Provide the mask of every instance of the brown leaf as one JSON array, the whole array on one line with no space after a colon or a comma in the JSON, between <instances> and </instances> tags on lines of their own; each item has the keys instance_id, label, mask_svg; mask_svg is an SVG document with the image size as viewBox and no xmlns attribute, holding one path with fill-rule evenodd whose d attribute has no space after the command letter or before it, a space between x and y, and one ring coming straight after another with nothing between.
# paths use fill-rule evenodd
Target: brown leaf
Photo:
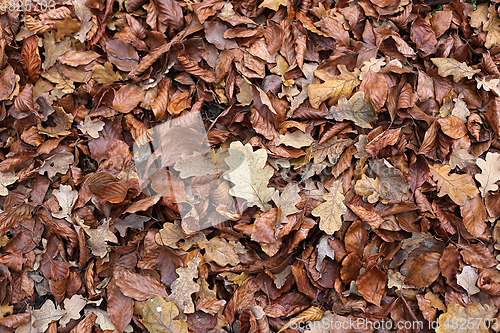
<instances>
[{"instance_id":1,"label":"brown leaf","mask_svg":"<svg viewBox=\"0 0 500 333\"><path fill-rule=\"evenodd\" d=\"M468 199L473 199L478 194L478 190L469 174L448 174L451 170L450 166L445 165L443 166L429 166L431 177L437 182L437 186L439 191L438 195L443 196L447 194L457 205L462 206L465 204Z\"/></svg>"},{"instance_id":2,"label":"brown leaf","mask_svg":"<svg viewBox=\"0 0 500 333\"><path fill-rule=\"evenodd\" d=\"M398 128L396 129L389 129L383 132L379 135L374 138L366 145L365 149L374 159L380 150L385 147L390 145L394 145L398 142L400 133L402 128Z\"/></svg>"},{"instance_id":3,"label":"brown leaf","mask_svg":"<svg viewBox=\"0 0 500 333\"><path fill-rule=\"evenodd\" d=\"M439 264L440 262L441 254L433 252L427 252L422 254L413 261L407 271L405 280L405 284L421 288L430 286L438 277L441 271Z\"/></svg>"},{"instance_id":4,"label":"brown leaf","mask_svg":"<svg viewBox=\"0 0 500 333\"><path fill-rule=\"evenodd\" d=\"M185 49L176 55L177 60L180 62L185 71L203 80L208 83L215 83L215 74L213 71L204 69L199 66L198 62L191 60Z\"/></svg>"},{"instance_id":5,"label":"brown leaf","mask_svg":"<svg viewBox=\"0 0 500 333\"><path fill-rule=\"evenodd\" d=\"M41 59L38 48L38 43L39 39L36 35L26 38L23 44L21 55L23 66L28 73L30 80L33 84L37 81L39 77L41 72L40 67L41 63Z\"/></svg>"},{"instance_id":6,"label":"brown leaf","mask_svg":"<svg viewBox=\"0 0 500 333\"><path fill-rule=\"evenodd\" d=\"M116 327L118 331L122 332L132 319L133 311L133 306L134 302L132 298L125 296L116 285L115 281L112 279L108 285L107 288L108 303L107 310L109 317L111 321Z\"/></svg>"},{"instance_id":7,"label":"brown leaf","mask_svg":"<svg viewBox=\"0 0 500 333\"><path fill-rule=\"evenodd\" d=\"M454 139L459 139L467 134L467 129L464 123L457 117L452 115L445 116L447 117L437 119L440 125L441 129L445 134Z\"/></svg>"},{"instance_id":8,"label":"brown leaf","mask_svg":"<svg viewBox=\"0 0 500 333\"><path fill-rule=\"evenodd\" d=\"M163 23L167 26L173 26L173 28L177 30L181 30L183 25L183 16L182 9L178 3L174 0L156 0L155 2L158 9L158 17L159 21Z\"/></svg>"},{"instance_id":9,"label":"brown leaf","mask_svg":"<svg viewBox=\"0 0 500 333\"><path fill-rule=\"evenodd\" d=\"M149 276L135 273L127 269L120 269L114 271L113 275L116 285L124 295L133 298L138 301L144 301L153 298L157 296L166 297L168 296L165 287L161 285L158 281Z\"/></svg>"},{"instance_id":10,"label":"brown leaf","mask_svg":"<svg viewBox=\"0 0 500 333\"><path fill-rule=\"evenodd\" d=\"M130 84L128 84L121 87L116 93L113 100L113 108L118 111L123 113L127 113L133 110L144 98L144 93L143 89L139 86Z\"/></svg>"},{"instance_id":11,"label":"brown leaf","mask_svg":"<svg viewBox=\"0 0 500 333\"><path fill-rule=\"evenodd\" d=\"M483 236L486 229L486 223L488 216L487 212L482 200L479 195L474 198L467 200L464 206L460 207L461 212L466 229L475 237L479 237Z\"/></svg>"},{"instance_id":12,"label":"brown leaf","mask_svg":"<svg viewBox=\"0 0 500 333\"><path fill-rule=\"evenodd\" d=\"M379 306L382 299L384 297L387 279L387 277L385 273L377 267L373 266L357 277L356 282L359 292L367 302L369 302Z\"/></svg>"},{"instance_id":13,"label":"brown leaf","mask_svg":"<svg viewBox=\"0 0 500 333\"><path fill-rule=\"evenodd\" d=\"M459 248L461 250L460 253L464 261L465 262L470 265L477 268L492 267L498 264L498 263L495 259L494 255L484 246L480 244L471 244L467 245L460 245Z\"/></svg>"},{"instance_id":14,"label":"brown leaf","mask_svg":"<svg viewBox=\"0 0 500 333\"><path fill-rule=\"evenodd\" d=\"M16 86L15 75L13 68L11 66L7 66L7 67L3 69L0 75L0 101L2 101L8 98L11 94Z\"/></svg>"},{"instance_id":15,"label":"brown leaf","mask_svg":"<svg viewBox=\"0 0 500 333\"><path fill-rule=\"evenodd\" d=\"M91 333L97 318L97 315L93 312L91 312L70 331L70 333Z\"/></svg>"},{"instance_id":16,"label":"brown leaf","mask_svg":"<svg viewBox=\"0 0 500 333\"><path fill-rule=\"evenodd\" d=\"M418 49L422 51L424 55L428 55L434 53L437 42L436 36L429 23L425 20L419 16L412 24L410 37L412 41L414 41Z\"/></svg>"},{"instance_id":17,"label":"brown leaf","mask_svg":"<svg viewBox=\"0 0 500 333\"><path fill-rule=\"evenodd\" d=\"M61 63L66 64L70 66L76 67L82 65L86 65L96 59L101 55L93 51L85 51L71 50L58 57L58 59Z\"/></svg>"}]
</instances>

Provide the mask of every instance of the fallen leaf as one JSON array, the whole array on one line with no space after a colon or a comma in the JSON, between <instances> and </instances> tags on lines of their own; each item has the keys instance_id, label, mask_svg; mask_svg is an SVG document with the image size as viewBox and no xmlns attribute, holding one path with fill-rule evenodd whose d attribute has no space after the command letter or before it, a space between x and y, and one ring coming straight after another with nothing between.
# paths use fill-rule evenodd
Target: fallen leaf
<instances>
[{"instance_id":1,"label":"fallen leaf","mask_svg":"<svg viewBox=\"0 0 500 333\"><path fill-rule=\"evenodd\" d=\"M495 183L500 180L500 154L488 152L485 159L480 158L476 160L476 163L482 172L475 175L476 180L478 180L481 185L479 189L482 197L485 197L489 191L495 191L499 188Z\"/></svg>"},{"instance_id":2,"label":"fallen leaf","mask_svg":"<svg viewBox=\"0 0 500 333\"><path fill-rule=\"evenodd\" d=\"M61 152L50 157L43 161L43 164L39 167L33 170L32 172L37 172L42 176L46 171L49 178L52 179L56 176L57 173L64 175L68 172L70 165L74 163L74 155L68 152Z\"/></svg>"},{"instance_id":3,"label":"fallen leaf","mask_svg":"<svg viewBox=\"0 0 500 333\"><path fill-rule=\"evenodd\" d=\"M173 302L168 302L163 298L157 295L156 297L145 302L142 314L142 324L152 333L188 333L188 325L180 318L174 319L179 316L179 310Z\"/></svg>"},{"instance_id":4,"label":"fallen leaf","mask_svg":"<svg viewBox=\"0 0 500 333\"><path fill-rule=\"evenodd\" d=\"M229 156L225 158L225 162L229 166L230 170L224 172L223 177L227 180L231 181L235 186L230 189L229 193L233 196L245 199L250 207L257 206L266 212L271 207L268 203L271 199L274 190L267 187L269 180L274 172L272 166L266 166L267 153L264 149L260 149L254 152L252 147L247 143L244 147L241 142L236 141L231 143L229 150Z\"/></svg>"},{"instance_id":5,"label":"fallen leaf","mask_svg":"<svg viewBox=\"0 0 500 333\"><path fill-rule=\"evenodd\" d=\"M107 62L103 64L105 65L95 65L92 69L92 78L97 82L101 84L111 84L118 81L122 79L121 75L117 72L114 72L113 67L113 65L109 62Z\"/></svg>"},{"instance_id":6,"label":"fallen leaf","mask_svg":"<svg viewBox=\"0 0 500 333\"><path fill-rule=\"evenodd\" d=\"M381 196L381 192L380 181L378 177L376 179L370 178L363 174L361 179L357 181L354 187L356 194L361 196L370 203L376 203Z\"/></svg>"},{"instance_id":7,"label":"fallen leaf","mask_svg":"<svg viewBox=\"0 0 500 333\"><path fill-rule=\"evenodd\" d=\"M114 234L110 231L109 226L109 219L105 219L96 229L88 228L89 227L84 228L85 232L91 237L87 240L87 245L91 250L93 255L97 256L101 258L105 257L108 253L111 247L106 243L109 242L118 243L118 240Z\"/></svg>"},{"instance_id":8,"label":"fallen leaf","mask_svg":"<svg viewBox=\"0 0 500 333\"><path fill-rule=\"evenodd\" d=\"M64 309L66 313L61 318L59 322L60 326L64 327L73 319L78 321L81 317L80 313L86 305L87 301L80 295L75 294L70 298L64 299Z\"/></svg>"},{"instance_id":9,"label":"fallen leaf","mask_svg":"<svg viewBox=\"0 0 500 333\"><path fill-rule=\"evenodd\" d=\"M474 184L472 178L469 174L448 174L451 170L450 166L446 165L440 167L438 166L433 166L429 165L431 177L437 182L438 194L440 196L448 195L457 205L462 206L465 204L466 200L474 198L477 194L478 190Z\"/></svg>"},{"instance_id":10,"label":"fallen leaf","mask_svg":"<svg viewBox=\"0 0 500 333\"><path fill-rule=\"evenodd\" d=\"M13 170L9 172L0 172L0 196L7 196L9 192L7 188L7 186L14 184L19 178L15 175L14 170Z\"/></svg>"},{"instance_id":11,"label":"fallen leaf","mask_svg":"<svg viewBox=\"0 0 500 333\"><path fill-rule=\"evenodd\" d=\"M431 60L438 68L438 74L443 77L446 77L452 74L454 82L459 82L462 78L466 77L471 80L473 76L481 71L480 69L474 69L468 66L464 63L456 60L452 58L431 58Z\"/></svg>"},{"instance_id":12,"label":"fallen leaf","mask_svg":"<svg viewBox=\"0 0 500 333\"><path fill-rule=\"evenodd\" d=\"M128 269L120 269L114 271L113 275L116 284L124 295L133 298L138 301L143 301L158 297L167 297L168 295L164 286L159 282L153 278L147 275L138 274Z\"/></svg>"},{"instance_id":13,"label":"fallen leaf","mask_svg":"<svg viewBox=\"0 0 500 333\"><path fill-rule=\"evenodd\" d=\"M61 185L58 190L54 190L52 193L57 199L59 203L61 210L57 212L53 212L52 215L57 218L66 219L70 222L71 211L76 202L78 198L78 192L72 189L72 187L68 185Z\"/></svg>"},{"instance_id":14,"label":"fallen leaf","mask_svg":"<svg viewBox=\"0 0 500 333\"><path fill-rule=\"evenodd\" d=\"M310 84L307 89L309 100L311 104L314 108L319 108L320 104L326 100L331 99L332 104L336 104L339 99L343 96L346 98L350 98L352 91L361 83L358 79L359 69L355 69L354 72L349 72L345 66L346 65L337 65L341 75L329 77L323 84Z\"/></svg>"},{"instance_id":15,"label":"fallen leaf","mask_svg":"<svg viewBox=\"0 0 500 333\"><path fill-rule=\"evenodd\" d=\"M485 304L485 305L477 303L472 303L466 307L464 307L452 301L449 304L446 312L440 315L438 319L438 327L436 331L438 333L472 332L476 333L485 333L489 332L490 323L497 312L497 308ZM473 328L457 328L456 326L446 325L446 323L461 322L473 322L475 323Z\"/></svg>"},{"instance_id":16,"label":"fallen leaf","mask_svg":"<svg viewBox=\"0 0 500 333\"><path fill-rule=\"evenodd\" d=\"M320 218L319 228L324 231L329 235L333 235L334 232L340 230L342 224L342 220L341 216L347 212L347 208L343 202L345 198L343 194L343 189L340 181L335 181L332 185L328 193L322 195L325 202L313 209L312 214L313 215Z\"/></svg>"},{"instance_id":17,"label":"fallen leaf","mask_svg":"<svg viewBox=\"0 0 500 333\"><path fill-rule=\"evenodd\" d=\"M223 267L227 265L235 266L239 263L239 259L237 255L234 250L234 247L225 241L225 240L218 237L215 237L209 240L211 241L204 240L197 242L199 247L205 250L204 258L208 262L212 261Z\"/></svg>"},{"instance_id":18,"label":"fallen leaf","mask_svg":"<svg viewBox=\"0 0 500 333\"><path fill-rule=\"evenodd\" d=\"M427 252L422 254L413 261L410 265L407 272L405 280L405 284L421 288L430 286L438 277L441 271L439 264L441 254L433 252Z\"/></svg>"},{"instance_id":19,"label":"fallen leaf","mask_svg":"<svg viewBox=\"0 0 500 333\"><path fill-rule=\"evenodd\" d=\"M374 108L369 99L364 97L364 92L359 91L355 93L348 101L344 95L340 98L337 107L333 107L325 118L330 119L334 119L337 121L349 120L354 122L354 124L363 128L372 128L371 123L377 119Z\"/></svg>"},{"instance_id":20,"label":"fallen leaf","mask_svg":"<svg viewBox=\"0 0 500 333\"><path fill-rule=\"evenodd\" d=\"M282 144L286 146L297 148L307 147L311 145L314 141L314 140L310 135L299 130L298 130L291 133L287 131L284 135L280 134L277 139L275 145L279 145Z\"/></svg>"},{"instance_id":21,"label":"fallen leaf","mask_svg":"<svg viewBox=\"0 0 500 333\"><path fill-rule=\"evenodd\" d=\"M387 277L385 273L377 267L373 266L357 277L356 282L358 289L359 293L363 296L365 300L378 306L380 306L380 303L385 294L386 288Z\"/></svg>"},{"instance_id":22,"label":"fallen leaf","mask_svg":"<svg viewBox=\"0 0 500 333\"><path fill-rule=\"evenodd\" d=\"M63 316L66 312L62 310L55 306L51 300L47 300L39 310L32 310L32 314L35 319L33 323L33 327L39 332L45 332L49 326L50 323L57 321Z\"/></svg>"},{"instance_id":23,"label":"fallen leaf","mask_svg":"<svg viewBox=\"0 0 500 333\"><path fill-rule=\"evenodd\" d=\"M346 148L350 146L354 142L350 139L346 139L334 137L321 144L313 144L311 147L311 152L310 156L314 159L314 163L317 164L321 163L327 157L331 164L334 165L338 162L342 154Z\"/></svg>"},{"instance_id":24,"label":"fallen leaf","mask_svg":"<svg viewBox=\"0 0 500 333\"><path fill-rule=\"evenodd\" d=\"M200 286L192 280L198 277L198 267L202 259L198 256L189 261L186 268L181 267L176 269L176 273L180 276L172 283L171 287L172 293L167 298L167 300L173 302L184 314L195 313L195 307L190 294L200 291Z\"/></svg>"},{"instance_id":25,"label":"fallen leaf","mask_svg":"<svg viewBox=\"0 0 500 333\"><path fill-rule=\"evenodd\" d=\"M155 241L160 245L168 246L172 248L177 248L176 243L180 240L184 239L184 237L181 226L180 221L177 219L175 223L170 223L168 222L164 223L163 227L155 236Z\"/></svg>"},{"instance_id":26,"label":"fallen leaf","mask_svg":"<svg viewBox=\"0 0 500 333\"><path fill-rule=\"evenodd\" d=\"M476 285L478 278L478 274L475 268L474 268L470 266L464 266L461 273L457 275L457 283L461 286L466 290L469 297L480 292L480 290Z\"/></svg>"},{"instance_id":27,"label":"fallen leaf","mask_svg":"<svg viewBox=\"0 0 500 333\"><path fill-rule=\"evenodd\" d=\"M272 9L270 10L278 11L278 10L280 6L285 6L286 8L288 1L286 0L265 0L260 3L259 8L263 8L261 7Z\"/></svg>"},{"instance_id":28,"label":"fallen leaf","mask_svg":"<svg viewBox=\"0 0 500 333\"><path fill-rule=\"evenodd\" d=\"M105 123L99 120L93 121L92 121L90 117L91 116L86 115L84 121L81 121L77 127L84 133L89 135L91 137L97 139L99 136L99 132L103 130Z\"/></svg>"},{"instance_id":29,"label":"fallen leaf","mask_svg":"<svg viewBox=\"0 0 500 333\"><path fill-rule=\"evenodd\" d=\"M299 194L300 190L299 186L295 183L288 183L280 195L279 191L275 191L271 197L274 202L278 208L278 213L277 226L275 232L276 237L279 232L285 225L289 223L287 216L300 212L295 206L302 200Z\"/></svg>"}]
</instances>

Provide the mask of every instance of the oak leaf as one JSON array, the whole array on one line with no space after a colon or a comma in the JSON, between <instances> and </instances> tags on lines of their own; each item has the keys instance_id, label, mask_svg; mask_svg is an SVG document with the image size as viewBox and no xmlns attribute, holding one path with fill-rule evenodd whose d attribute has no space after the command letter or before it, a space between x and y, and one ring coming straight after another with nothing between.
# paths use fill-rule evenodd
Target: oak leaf
<instances>
[{"instance_id":1,"label":"oak leaf","mask_svg":"<svg viewBox=\"0 0 500 333\"><path fill-rule=\"evenodd\" d=\"M204 240L197 242L199 247L205 250L204 258L208 262L212 261L223 267L227 265L236 266L239 262L239 258L235 251L233 246L224 239L219 237L215 237L209 240L211 241Z\"/></svg>"},{"instance_id":2,"label":"oak leaf","mask_svg":"<svg viewBox=\"0 0 500 333\"><path fill-rule=\"evenodd\" d=\"M474 198L477 194L478 190L469 174L449 174L452 168L448 165L440 166L433 166L429 165L431 178L437 182L438 196L442 197L447 194L457 205L462 206L465 204L466 200Z\"/></svg>"},{"instance_id":3,"label":"oak leaf","mask_svg":"<svg viewBox=\"0 0 500 333\"><path fill-rule=\"evenodd\" d=\"M227 169L224 164L223 161L219 161L215 158L210 158L199 153L200 152L195 152L191 155L182 155L182 159L177 160L174 165L174 168L176 171L180 171L180 178L185 179L191 177L195 177L213 175L217 174L223 170Z\"/></svg>"},{"instance_id":4,"label":"oak leaf","mask_svg":"<svg viewBox=\"0 0 500 333\"><path fill-rule=\"evenodd\" d=\"M88 247L91 249L93 255L103 258L106 256L109 251L110 247L107 243L108 242L118 243L118 240L114 234L109 228L109 219L104 219L103 223L99 225L96 229L92 229L88 227L84 227L85 232L90 236L87 242Z\"/></svg>"},{"instance_id":5,"label":"oak leaf","mask_svg":"<svg viewBox=\"0 0 500 333\"><path fill-rule=\"evenodd\" d=\"M340 97L337 107L332 107L328 115L325 116L326 119L334 119L338 121L348 120L353 121L355 125L364 128L372 128L371 123L377 119L374 108L369 98L365 98L364 92L358 90L348 101L345 96Z\"/></svg>"},{"instance_id":6,"label":"oak leaf","mask_svg":"<svg viewBox=\"0 0 500 333\"><path fill-rule=\"evenodd\" d=\"M172 248L177 248L176 244L179 240L184 239L184 237L181 226L180 220L176 220L174 224L169 222L164 223L163 227L155 236L155 241L160 245L168 246Z\"/></svg>"},{"instance_id":7,"label":"oak leaf","mask_svg":"<svg viewBox=\"0 0 500 333\"><path fill-rule=\"evenodd\" d=\"M362 80L367 75L370 70L374 73L378 73L382 67L386 65L384 58L377 58L373 57L368 60L364 61L362 66L361 67L361 71L359 75L359 79Z\"/></svg>"},{"instance_id":8,"label":"oak leaf","mask_svg":"<svg viewBox=\"0 0 500 333\"><path fill-rule=\"evenodd\" d=\"M265 7L263 8L268 8L275 11L278 11L279 7L282 6L287 6L287 0L265 0L261 2L261 3L258 7L260 8Z\"/></svg>"},{"instance_id":9,"label":"oak leaf","mask_svg":"<svg viewBox=\"0 0 500 333\"><path fill-rule=\"evenodd\" d=\"M361 179L357 181L354 188L357 195L362 196L367 202L372 203L376 203L381 196L380 180L378 177L374 179L366 176L367 175L363 174Z\"/></svg>"},{"instance_id":10,"label":"oak leaf","mask_svg":"<svg viewBox=\"0 0 500 333\"><path fill-rule=\"evenodd\" d=\"M81 317L80 312L86 306L87 302L81 295L74 294L71 298L66 298L64 301L64 309L66 312L60 320L59 324L64 328L68 322L73 319L78 321Z\"/></svg>"},{"instance_id":11,"label":"oak leaf","mask_svg":"<svg viewBox=\"0 0 500 333\"><path fill-rule=\"evenodd\" d=\"M314 108L319 108L320 104L330 98L333 104L336 104L339 99L343 96L348 99L351 96L352 92L360 83L358 79L359 69L355 69L354 72L349 72L345 65L337 65L341 75L335 76L330 76L323 84L310 84L307 89L309 100L311 104Z\"/></svg>"},{"instance_id":12,"label":"oak leaf","mask_svg":"<svg viewBox=\"0 0 500 333\"><path fill-rule=\"evenodd\" d=\"M84 133L88 134L91 137L97 139L99 136L99 132L103 130L105 123L100 120L98 120L92 121L90 117L91 116L86 115L84 121L82 121L77 125L78 129Z\"/></svg>"},{"instance_id":13,"label":"oak leaf","mask_svg":"<svg viewBox=\"0 0 500 333\"><path fill-rule=\"evenodd\" d=\"M67 135L71 134L70 128L73 121L73 117L71 114L67 114L62 107L54 106L55 111L54 116L54 120L55 126L51 127L47 127L45 128L40 124L37 125L38 129L38 133L47 135L51 137L67 136Z\"/></svg>"},{"instance_id":14,"label":"oak leaf","mask_svg":"<svg viewBox=\"0 0 500 333\"><path fill-rule=\"evenodd\" d=\"M244 146L241 142L236 141L231 143L229 150L229 156L225 158L225 162L229 166L230 170L224 172L223 177L236 185L228 191L233 196L247 200L249 206L257 206L264 211L268 210L272 207L268 203L275 190L267 187L269 180L274 175L274 169L268 165L266 167L267 153L265 149L259 149L254 152L252 147L249 143Z\"/></svg>"},{"instance_id":15,"label":"oak leaf","mask_svg":"<svg viewBox=\"0 0 500 333\"><path fill-rule=\"evenodd\" d=\"M278 215L277 226L275 231L275 235L278 235L279 231L283 228L283 226L289 223L287 216L300 212L295 206L302 200L299 194L300 190L298 184L290 182L286 186L281 194L281 196L277 190L273 193L272 198L278 208Z\"/></svg>"},{"instance_id":16,"label":"oak leaf","mask_svg":"<svg viewBox=\"0 0 500 333\"><path fill-rule=\"evenodd\" d=\"M114 72L113 67L113 65L109 62L107 62L103 64L105 65L95 65L92 69L92 76L94 80L101 84L111 84L122 79L121 75L117 72Z\"/></svg>"},{"instance_id":17,"label":"oak leaf","mask_svg":"<svg viewBox=\"0 0 500 333\"><path fill-rule=\"evenodd\" d=\"M200 291L200 286L192 280L198 277L198 267L202 259L198 256L189 261L186 268L180 267L175 270L179 277L172 282L171 289L172 293L167 298L167 300L173 302L177 307L180 310L185 314L194 313L195 311L195 307L190 294Z\"/></svg>"},{"instance_id":18,"label":"oak leaf","mask_svg":"<svg viewBox=\"0 0 500 333\"><path fill-rule=\"evenodd\" d=\"M466 307L464 307L452 301L449 304L446 312L440 315L438 319L438 327L435 333L455 333L459 332L468 333L488 333L493 317L496 315L498 308L485 304L474 303L470 304ZM473 328L459 327L458 330L456 326L448 325L453 322L457 323L464 322L474 322Z\"/></svg>"},{"instance_id":19,"label":"oak leaf","mask_svg":"<svg viewBox=\"0 0 500 333\"><path fill-rule=\"evenodd\" d=\"M66 312L58 307L57 308L51 300L47 300L39 310L33 310L32 313L35 320L32 326L39 332L44 332L48 329L49 324L60 319Z\"/></svg>"},{"instance_id":20,"label":"oak leaf","mask_svg":"<svg viewBox=\"0 0 500 333\"><path fill-rule=\"evenodd\" d=\"M446 77L452 74L454 82L459 82L462 78L466 77L471 80L473 76L481 71L480 69L474 69L462 62L460 62L452 58L431 58L431 60L438 68L438 74L443 77Z\"/></svg>"},{"instance_id":21,"label":"oak leaf","mask_svg":"<svg viewBox=\"0 0 500 333\"><path fill-rule=\"evenodd\" d=\"M291 133L287 131L284 135L280 133L274 145L278 145L282 144L286 146L297 148L307 147L311 145L314 141L314 140L310 135L299 130L294 131L296 132Z\"/></svg>"},{"instance_id":22,"label":"oak leaf","mask_svg":"<svg viewBox=\"0 0 500 333\"><path fill-rule=\"evenodd\" d=\"M328 240L332 237L330 236L324 235L320 240L317 245L316 247L318 251L316 266L315 267L318 272L321 272L321 267L324 260L327 256L331 259L335 261L335 253L333 249L329 246Z\"/></svg>"},{"instance_id":23,"label":"oak leaf","mask_svg":"<svg viewBox=\"0 0 500 333\"><path fill-rule=\"evenodd\" d=\"M350 139L346 138L340 138L334 137L321 144L313 144L311 147L311 157L313 157L313 163L317 164L321 163L327 156L330 162L333 166L338 162L342 154L346 148L350 146L354 142Z\"/></svg>"},{"instance_id":24,"label":"oak leaf","mask_svg":"<svg viewBox=\"0 0 500 333\"><path fill-rule=\"evenodd\" d=\"M488 21L483 24L483 31L487 32L487 33L484 45L487 49L489 49L500 44L500 19L496 10L496 6L492 5L488 9Z\"/></svg>"},{"instance_id":25,"label":"oak leaf","mask_svg":"<svg viewBox=\"0 0 500 333\"><path fill-rule=\"evenodd\" d=\"M72 187L68 185L61 185L59 189L52 192L57 199L61 208L61 210L57 212L53 212L51 215L57 218L64 218L70 220L71 211L78 197L78 192L72 189Z\"/></svg>"},{"instance_id":26,"label":"oak leaf","mask_svg":"<svg viewBox=\"0 0 500 333\"><path fill-rule=\"evenodd\" d=\"M42 176L46 171L49 178L50 179L54 178L58 172L59 174L65 175L69 169L70 165L74 163L74 154L67 152L61 152L50 157L43 161L43 164L39 167L33 170L32 173L37 172Z\"/></svg>"},{"instance_id":27,"label":"oak leaf","mask_svg":"<svg viewBox=\"0 0 500 333\"><path fill-rule=\"evenodd\" d=\"M496 182L500 180L500 153L495 153L487 152L485 159L477 159L476 163L482 172L475 175L476 180L481 184L480 189L479 187L480 193L483 198L487 195L489 191L495 191L499 188Z\"/></svg>"},{"instance_id":28,"label":"oak leaf","mask_svg":"<svg viewBox=\"0 0 500 333\"><path fill-rule=\"evenodd\" d=\"M477 282L479 276L476 269L474 267L470 266L464 266L461 273L456 275L458 285L462 286L467 292L467 293L469 297L480 292L480 289L476 286Z\"/></svg>"},{"instance_id":29,"label":"oak leaf","mask_svg":"<svg viewBox=\"0 0 500 333\"><path fill-rule=\"evenodd\" d=\"M0 196L6 196L8 195L8 191L7 186L14 184L19 178L15 175L14 170L12 170L8 172L0 172Z\"/></svg>"},{"instance_id":30,"label":"oak leaf","mask_svg":"<svg viewBox=\"0 0 500 333\"><path fill-rule=\"evenodd\" d=\"M311 214L320 218L319 228L324 231L329 235L331 235L342 227L342 220L341 216L347 212L347 208L343 201L344 199L342 183L339 181L335 181L332 185L329 192L323 195L325 202L314 208Z\"/></svg>"},{"instance_id":31,"label":"oak leaf","mask_svg":"<svg viewBox=\"0 0 500 333\"><path fill-rule=\"evenodd\" d=\"M128 228L133 228L137 230L144 230L144 223L150 220L152 218L145 216L141 216L134 213L128 216L124 219L116 220L111 224L110 229L113 232L118 231L121 237L126 237L126 232Z\"/></svg>"},{"instance_id":32,"label":"oak leaf","mask_svg":"<svg viewBox=\"0 0 500 333\"><path fill-rule=\"evenodd\" d=\"M163 297L157 296L156 297L148 300L144 305L142 316L142 324L147 328L150 333L188 333L188 327L182 318L174 319L179 316L179 310L173 302L167 302Z\"/></svg>"}]
</instances>

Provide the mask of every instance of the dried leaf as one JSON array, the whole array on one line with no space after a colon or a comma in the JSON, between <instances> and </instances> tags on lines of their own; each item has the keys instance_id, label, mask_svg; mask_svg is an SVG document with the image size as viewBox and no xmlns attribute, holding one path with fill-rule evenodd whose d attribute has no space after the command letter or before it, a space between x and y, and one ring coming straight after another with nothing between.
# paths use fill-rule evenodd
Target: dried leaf
<instances>
[{"instance_id":1,"label":"dried leaf","mask_svg":"<svg viewBox=\"0 0 500 333\"><path fill-rule=\"evenodd\" d=\"M333 235L334 232L339 230L342 226L342 220L341 216L347 212L347 208L343 202L345 198L343 194L343 189L340 181L335 181L332 185L329 192L323 195L325 202L316 207L312 212L313 215L320 218L319 228L324 231L329 235Z\"/></svg>"},{"instance_id":2,"label":"dried leaf","mask_svg":"<svg viewBox=\"0 0 500 333\"><path fill-rule=\"evenodd\" d=\"M438 319L438 327L436 331L438 333L447 333L464 332L485 333L489 332L490 323L497 312L496 308L488 305L484 305L477 303L472 303L465 308L454 302L450 302L446 312L440 315ZM458 329L449 325L445 325L445 323L460 322L465 322L474 322L474 326L472 328L466 327Z\"/></svg>"},{"instance_id":3,"label":"dried leaf","mask_svg":"<svg viewBox=\"0 0 500 333\"><path fill-rule=\"evenodd\" d=\"M459 82L462 78L466 77L471 80L473 76L481 71L480 69L473 69L464 63L451 58L431 58L431 60L438 68L438 74L443 77L446 77L452 74L454 82Z\"/></svg>"},{"instance_id":4,"label":"dried leaf","mask_svg":"<svg viewBox=\"0 0 500 333\"><path fill-rule=\"evenodd\" d=\"M68 185L61 185L59 189L53 191L53 195L57 198L61 210L57 212L52 213L52 216L63 219L64 218L70 221L71 211L76 202L78 198L78 192L72 189L72 187Z\"/></svg>"},{"instance_id":5,"label":"dried leaf","mask_svg":"<svg viewBox=\"0 0 500 333\"><path fill-rule=\"evenodd\" d=\"M260 149L254 152L252 147L247 143L244 147L241 142L237 141L231 143L229 150L229 156L225 158L225 162L229 166L230 170L224 172L223 177L236 185L228 191L233 196L245 199L250 207L257 206L265 212L271 207L268 203L271 199L272 194L274 193L273 189L267 187L268 183L274 172L272 166L266 166L267 153L264 149Z\"/></svg>"},{"instance_id":6,"label":"dried leaf","mask_svg":"<svg viewBox=\"0 0 500 333\"><path fill-rule=\"evenodd\" d=\"M204 240L197 242L199 247L205 250L204 258L208 262L212 261L223 267L227 265L236 266L239 262L238 256L235 251L233 246L225 241L225 240L218 237L215 237L209 240L211 241Z\"/></svg>"},{"instance_id":7,"label":"dried leaf","mask_svg":"<svg viewBox=\"0 0 500 333\"><path fill-rule=\"evenodd\" d=\"M179 310L173 302L168 302L163 298L157 295L156 297L145 302L142 314L142 324L152 333L187 333L188 329L187 324L181 318L175 319L179 314Z\"/></svg>"},{"instance_id":8,"label":"dried leaf","mask_svg":"<svg viewBox=\"0 0 500 333\"><path fill-rule=\"evenodd\" d=\"M198 256L189 261L186 268L180 268L176 269L176 273L180 276L172 283L171 287L172 293L168 296L167 300L173 302L184 314L195 313L195 307L190 294L200 291L200 286L192 280L198 277L198 267L202 259Z\"/></svg>"},{"instance_id":9,"label":"dried leaf","mask_svg":"<svg viewBox=\"0 0 500 333\"><path fill-rule=\"evenodd\" d=\"M45 332L49 326L49 324L58 320L63 316L66 312L57 308L51 300L47 300L39 310L32 310L32 314L35 319L32 325L38 332Z\"/></svg>"},{"instance_id":10,"label":"dried leaf","mask_svg":"<svg viewBox=\"0 0 500 333\"><path fill-rule=\"evenodd\" d=\"M310 103L314 108L318 108L323 101L330 99L333 104L336 104L339 99L343 96L350 99L352 91L361 83L358 79L359 69L355 69L354 72L349 72L344 65L339 65L338 68L341 74L337 76L329 77L323 84L310 84L307 90Z\"/></svg>"},{"instance_id":11,"label":"dried leaf","mask_svg":"<svg viewBox=\"0 0 500 333\"><path fill-rule=\"evenodd\" d=\"M462 206L466 203L467 199L472 199L477 195L478 191L474 184L471 176L467 174L448 174L451 170L450 166L445 165L441 167L437 166L429 166L431 177L437 182L438 194L440 196L448 195L457 205Z\"/></svg>"},{"instance_id":12,"label":"dried leaf","mask_svg":"<svg viewBox=\"0 0 500 333\"><path fill-rule=\"evenodd\" d=\"M377 119L374 108L369 99L364 97L364 92L356 92L348 101L344 96L340 97L337 107L332 107L329 114L324 117L328 119L334 119L337 121L349 120L354 122L354 124L363 128L372 128L371 123Z\"/></svg>"},{"instance_id":13,"label":"dried leaf","mask_svg":"<svg viewBox=\"0 0 500 333\"><path fill-rule=\"evenodd\" d=\"M478 180L481 185L479 189L482 197L485 197L489 191L495 191L499 188L495 183L500 180L500 154L488 152L485 159L477 159L476 164L481 168L482 172L475 175L476 180Z\"/></svg>"},{"instance_id":14,"label":"dried leaf","mask_svg":"<svg viewBox=\"0 0 500 333\"><path fill-rule=\"evenodd\" d=\"M476 269L470 266L464 266L461 273L457 275L457 283L461 286L466 290L469 297L480 292L480 290L476 285L478 279L478 275Z\"/></svg>"}]
</instances>

